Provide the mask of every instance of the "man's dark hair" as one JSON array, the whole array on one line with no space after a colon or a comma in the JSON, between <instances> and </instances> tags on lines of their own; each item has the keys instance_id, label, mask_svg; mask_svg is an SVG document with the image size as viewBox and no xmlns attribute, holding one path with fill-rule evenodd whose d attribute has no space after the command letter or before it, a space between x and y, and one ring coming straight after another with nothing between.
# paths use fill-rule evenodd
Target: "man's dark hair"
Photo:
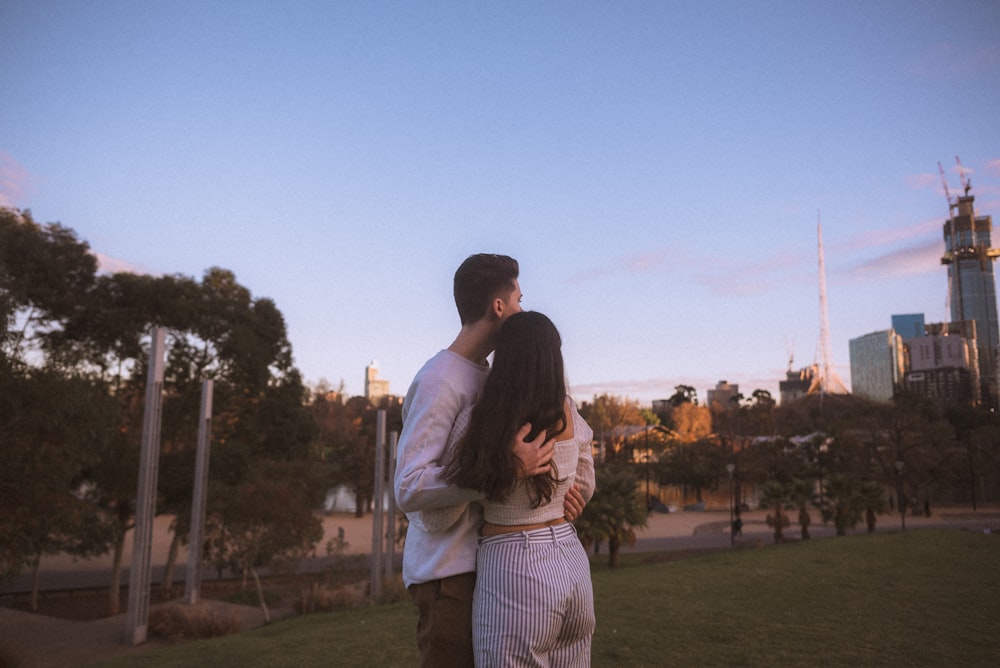
<instances>
[{"instance_id":1,"label":"man's dark hair","mask_svg":"<svg viewBox=\"0 0 1000 668\"><path fill-rule=\"evenodd\" d=\"M476 254L467 258L456 271L454 278L454 296L462 326L473 323L484 317L492 300L498 297L507 297L514 288L514 284L520 272L517 261L507 256L494 254Z\"/></svg>"}]
</instances>

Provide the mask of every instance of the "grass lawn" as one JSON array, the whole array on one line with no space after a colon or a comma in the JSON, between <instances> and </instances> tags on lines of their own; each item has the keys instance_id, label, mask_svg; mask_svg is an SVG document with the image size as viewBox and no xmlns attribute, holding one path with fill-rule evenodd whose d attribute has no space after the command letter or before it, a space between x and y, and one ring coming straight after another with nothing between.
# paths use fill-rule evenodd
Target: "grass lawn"
<instances>
[{"instance_id":1,"label":"grass lawn","mask_svg":"<svg viewBox=\"0 0 1000 668\"><path fill-rule=\"evenodd\" d=\"M610 572L601 557L592 564L598 625L593 644L593 666L995 666L1000 664L1000 536L949 530L921 530L902 533L864 535L734 550L671 562L658 553L625 555L620 569ZM415 666L415 611L413 605L404 603L287 619L240 635L177 644L105 663L100 666Z\"/></svg>"}]
</instances>

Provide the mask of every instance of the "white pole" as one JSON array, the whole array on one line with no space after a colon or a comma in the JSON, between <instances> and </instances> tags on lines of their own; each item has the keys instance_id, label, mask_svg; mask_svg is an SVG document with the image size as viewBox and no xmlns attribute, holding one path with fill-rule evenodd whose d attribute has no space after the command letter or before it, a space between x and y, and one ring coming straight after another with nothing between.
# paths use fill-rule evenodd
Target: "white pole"
<instances>
[{"instance_id":1,"label":"white pole","mask_svg":"<svg viewBox=\"0 0 1000 668\"><path fill-rule=\"evenodd\" d=\"M212 413L213 389L213 380L203 380L199 421L196 465L193 490L188 562L186 578L186 602L192 605L198 602L200 594L202 554L202 547L205 523Z\"/></svg>"},{"instance_id":2,"label":"white pole","mask_svg":"<svg viewBox=\"0 0 1000 668\"><path fill-rule=\"evenodd\" d=\"M373 496L373 531L371 557L371 568L370 587L372 600L376 601L380 598L382 590L382 573L381 562L382 556L383 504L384 498L385 442L386 410L379 409L377 415L375 453L374 491Z\"/></svg>"},{"instance_id":3,"label":"white pole","mask_svg":"<svg viewBox=\"0 0 1000 668\"><path fill-rule=\"evenodd\" d=\"M388 506L386 522L387 526L386 533L386 557L384 567L384 582L390 582L393 577L395 557L396 507L395 499L390 487L387 493L388 499ZM388 481L393 481L395 476L396 452L399 432L393 431L390 435L388 450L386 454L388 462Z\"/></svg>"},{"instance_id":4,"label":"white pole","mask_svg":"<svg viewBox=\"0 0 1000 668\"><path fill-rule=\"evenodd\" d=\"M152 330L145 400L135 517L135 524L126 621L126 642L133 646L146 642L151 580L151 555L153 522L155 514L162 406L162 391L164 372L164 351L166 328L156 327Z\"/></svg>"}]
</instances>

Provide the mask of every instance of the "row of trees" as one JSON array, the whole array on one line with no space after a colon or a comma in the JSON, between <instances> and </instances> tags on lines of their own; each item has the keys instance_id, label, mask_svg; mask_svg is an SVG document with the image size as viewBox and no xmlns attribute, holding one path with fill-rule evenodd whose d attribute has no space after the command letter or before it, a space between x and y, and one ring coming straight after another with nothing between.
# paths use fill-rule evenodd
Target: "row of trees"
<instances>
[{"instance_id":1,"label":"row of trees","mask_svg":"<svg viewBox=\"0 0 1000 668\"><path fill-rule=\"evenodd\" d=\"M748 500L772 509L770 521L779 542L793 512L800 524L803 537L807 537L812 511L817 511L824 522L832 522L840 535L863 520L873 529L876 515L891 507L902 512L923 512L933 504L951 503L971 505L1000 502L1000 420L994 413L962 407L943 408L921 397L903 394L890 403L874 402L848 395L812 395L779 407L767 390L755 390L750 397L737 396L730 407L699 406L693 388L679 385L663 411L654 415L630 401L604 395L581 405L581 411L594 429L601 448L600 469L631 472L631 492L623 496L620 482L600 490L585 514L585 528L596 540L610 539L616 509L630 508L641 493L642 478L652 479L658 487L679 490L683 500L702 503L704 490L733 489L737 510ZM621 527L619 538L626 541L635 536L628 527ZM601 497L607 493L620 494L616 501Z\"/></svg>"},{"instance_id":2,"label":"row of trees","mask_svg":"<svg viewBox=\"0 0 1000 668\"><path fill-rule=\"evenodd\" d=\"M213 378L215 390L207 539L202 549L220 567L231 566L247 572L278 557L292 558L312 548L323 533L314 512L329 487L343 481L371 480L362 471L375 411L365 400L313 401L294 365L283 317L271 299L255 297L226 269L210 268L200 280L178 275L101 274L87 244L62 225L36 223L29 212L0 208L0 577L30 569L36 574L33 604L37 599L37 569L43 555L66 552L81 557L111 552L114 556L110 598L111 613L119 610L118 582L126 533L133 525L149 334L154 325L169 330L164 394L158 510L177 516L165 582L170 583L177 549L187 539L201 383ZM361 485L358 493L370 496L370 486Z\"/></svg>"}]
</instances>

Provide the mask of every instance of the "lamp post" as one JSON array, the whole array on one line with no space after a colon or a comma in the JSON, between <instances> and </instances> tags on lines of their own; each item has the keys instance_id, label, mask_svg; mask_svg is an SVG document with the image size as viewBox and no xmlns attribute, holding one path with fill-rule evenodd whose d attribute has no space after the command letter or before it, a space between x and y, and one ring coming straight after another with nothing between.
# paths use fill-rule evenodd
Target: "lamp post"
<instances>
[{"instance_id":1,"label":"lamp post","mask_svg":"<svg viewBox=\"0 0 1000 668\"><path fill-rule=\"evenodd\" d=\"M904 496L903 481L903 476L904 462L898 459L895 463L895 467L897 471L897 487L898 503L901 520L901 527L904 532L906 529L905 521L906 503Z\"/></svg>"},{"instance_id":2,"label":"lamp post","mask_svg":"<svg viewBox=\"0 0 1000 668\"><path fill-rule=\"evenodd\" d=\"M644 428L645 436L645 463L646 485L646 491L647 513L651 513L652 507L650 492L650 455L648 437L649 424Z\"/></svg>"},{"instance_id":3,"label":"lamp post","mask_svg":"<svg viewBox=\"0 0 1000 668\"><path fill-rule=\"evenodd\" d=\"M729 500L730 520L730 526L731 548L735 545L734 511L734 498L733 475L735 467L735 463L728 463L725 467L729 476L730 484L730 496Z\"/></svg>"}]
</instances>

